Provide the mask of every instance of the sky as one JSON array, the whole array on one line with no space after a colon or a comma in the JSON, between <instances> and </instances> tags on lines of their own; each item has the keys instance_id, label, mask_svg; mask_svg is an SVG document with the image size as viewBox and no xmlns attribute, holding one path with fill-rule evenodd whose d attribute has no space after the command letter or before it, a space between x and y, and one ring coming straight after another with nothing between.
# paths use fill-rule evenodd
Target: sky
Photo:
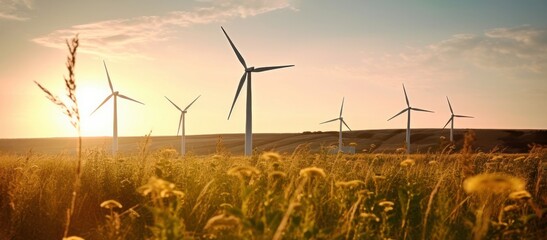
<instances>
[{"instance_id":1,"label":"sky","mask_svg":"<svg viewBox=\"0 0 547 240\"><path fill-rule=\"evenodd\" d=\"M475 116L471 119L456 119L455 128L521 129L547 129L547 2L542 0L427 1L311 0L220 0L152 1L148 0L90 1L55 0L47 1L25 0L0 0L0 138L70 137L77 135L68 119L57 106L48 101L33 81L37 81L59 96L65 95L63 78L67 73L65 63L68 52L65 41L78 34L80 41L76 63L77 94L82 120L82 136L111 136L113 112L112 100L91 114L110 93L103 62L107 64L114 90L146 104L142 105L122 99L118 99L118 127L120 136L143 136L151 131L154 136L176 135L180 113L163 96L168 97L182 108L201 95L186 113L186 131L188 135L245 132L245 94L244 89L236 102L231 118L227 119L243 69L222 31L223 26L249 66L295 65L295 67L252 74L253 133L294 133L306 131L338 131L338 123L318 124L337 117L344 97L344 120L354 130L406 128L406 114L386 121L406 107L402 84L406 87L411 106L431 110L436 113L412 112L412 128L442 128L451 116L446 97L450 98L455 114Z\"/></svg>"}]
</instances>

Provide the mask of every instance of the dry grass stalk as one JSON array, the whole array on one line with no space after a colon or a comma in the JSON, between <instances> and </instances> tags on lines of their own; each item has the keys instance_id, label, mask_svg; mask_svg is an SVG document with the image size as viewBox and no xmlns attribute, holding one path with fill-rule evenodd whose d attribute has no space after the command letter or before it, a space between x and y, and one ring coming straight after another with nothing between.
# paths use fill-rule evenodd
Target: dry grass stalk
<instances>
[{"instance_id":1,"label":"dry grass stalk","mask_svg":"<svg viewBox=\"0 0 547 240\"><path fill-rule=\"evenodd\" d=\"M466 132L464 138L464 145L462 151L463 154L471 154L473 151L473 144L476 140L476 135L474 131L472 130L470 130Z\"/></svg>"},{"instance_id":2,"label":"dry grass stalk","mask_svg":"<svg viewBox=\"0 0 547 240\"><path fill-rule=\"evenodd\" d=\"M433 203L433 200L441 185L443 179L445 175L443 173L439 179L437 183L434 188L429 197L429 199L423 222L422 235L422 240L426 239L427 233L427 223L429 215L430 214Z\"/></svg>"},{"instance_id":3,"label":"dry grass stalk","mask_svg":"<svg viewBox=\"0 0 547 240\"><path fill-rule=\"evenodd\" d=\"M475 175L475 163L473 158L471 158L472 149L474 141L476 140L476 136L474 131L470 130L465 133L464 141L464 145L461 151L461 153L460 162L463 175L466 177Z\"/></svg>"},{"instance_id":4,"label":"dry grass stalk","mask_svg":"<svg viewBox=\"0 0 547 240\"><path fill-rule=\"evenodd\" d=\"M66 43L69 50L69 54L67 57L66 65L68 72L68 77L64 77L65 86L67 92L67 96L70 100L69 104L64 103L61 99L53 94L39 83L35 81L35 84L45 93L47 98L62 109L63 113L69 117L72 126L77 130L78 138L78 145L77 152L78 159L76 171L76 179L74 184L70 206L67 210L67 217L64 234L64 238L67 238L70 227L71 218L74 212L77 193L80 187L81 169L81 159L82 143L80 123L80 116L76 92L75 66L76 62L76 54L79 43L78 34L69 42L67 39Z\"/></svg>"},{"instance_id":5,"label":"dry grass stalk","mask_svg":"<svg viewBox=\"0 0 547 240\"><path fill-rule=\"evenodd\" d=\"M300 195L303 190L305 185L311 176L312 175L305 175L300 182L293 193L289 203L289 205L285 213L284 214L282 219L276 230L272 239L274 240L278 240L282 239L283 235L284 230L287 228L290 216L292 215L296 207L300 204L298 200L298 195ZM301 175L303 175L302 172L301 170ZM309 169L311 168L306 168Z\"/></svg>"}]
</instances>

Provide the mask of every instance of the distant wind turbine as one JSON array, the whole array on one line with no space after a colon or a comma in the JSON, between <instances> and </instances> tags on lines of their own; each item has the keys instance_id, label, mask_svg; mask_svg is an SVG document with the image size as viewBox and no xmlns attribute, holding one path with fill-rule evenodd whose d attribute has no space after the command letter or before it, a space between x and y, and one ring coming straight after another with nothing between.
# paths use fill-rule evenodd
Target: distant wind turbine
<instances>
[{"instance_id":1,"label":"distant wind turbine","mask_svg":"<svg viewBox=\"0 0 547 240\"><path fill-rule=\"evenodd\" d=\"M228 40L238 59L244 68L244 72L240 80L236 93L234 100L229 113L228 120L229 120L233 109L240 92L245 82L245 78L247 77L247 86L246 109L246 119L245 142L245 155L248 156L252 155L252 110L251 75L252 72L260 72L272 70L282 68L291 67L295 65L272 66L268 67L248 67L244 59L235 46L222 26L221 28Z\"/></svg>"},{"instance_id":2,"label":"distant wind turbine","mask_svg":"<svg viewBox=\"0 0 547 240\"><path fill-rule=\"evenodd\" d=\"M113 132L112 153L113 155L117 153L118 149L118 138L117 117L117 97L123 98L131 101L139 103L144 105L145 104L141 102L133 99L121 94L117 91L114 91L105 62L103 61L109 84L109 86L111 90L111 94L107 97L105 99L91 114L95 112L102 106L112 97L114 97L113 100Z\"/></svg>"},{"instance_id":3,"label":"distant wind turbine","mask_svg":"<svg viewBox=\"0 0 547 240\"><path fill-rule=\"evenodd\" d=\"M451 104L448 98L449 97L446 97L448 102L449 107L451 112L451 116L448 121L443 128L444 130L448 124L451 123L450 134L450 141L453 142L453 135L454 119L455 117L466 118L475 118L471 116L459 115L455 115L453 112L453 108L452 110Z\"/></svg>"},{"instance_id":4,"label":"distant wind turbine","mask_svg":"<svg viewBox=\"0 0 547 240\"><path fill-rule=\"evenodd\" d=\"M428 112L433 113L433 111L426 110L417 108L414 108L410 106L405 87L404 88L404 84L403 83L403 88L405 96L406 104L407 104L407 108L404 109L400 112L394 116L387 120L388 121L400 115L405 112L408 112L407 119L406 141L406 150L407 154L410 154L410 124L411 114L411 110L418 111Z\"/></svg>"},{"instance_id":5,"label":"distant wind turbine","mask_svg":"<svg viewBox=\"0 0 547 240\"><path fill-rule=\"evenodd\" d=\"M182 125L181 144L181 150L180 152L183 157L185 154L185 115L190 107L201 95L200 95L196 98L183 110L179 107L173 102L168 98L165 96L166 99L173 104L181 113L178 128L177 133L177 137Z\"/></svg>"},{"instance_id":6,"label":"distant wind turbine","mask_svg":"<svg viewBox=\"0 0 547 240\"><path fill-rule=\"evenodd\" d=\"M352 131L348 125L347 125L342 116L343 111L344 99L344 97L341 106L340 113L339 117L334 119L330 120L320 123L321 124L323 124L339 120L340 122L339 140L339 144L338 151L342 151L343 142L342 141L342 130L343 126L341 125L345 125L350 131Z\"/></svg>"}]
</instances>

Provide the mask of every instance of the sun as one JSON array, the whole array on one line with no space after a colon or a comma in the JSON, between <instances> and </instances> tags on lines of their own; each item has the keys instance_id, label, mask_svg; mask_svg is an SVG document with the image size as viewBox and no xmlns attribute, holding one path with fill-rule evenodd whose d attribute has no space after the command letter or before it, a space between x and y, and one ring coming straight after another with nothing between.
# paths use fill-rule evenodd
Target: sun
<instances>
[{"instance_id":1,"label":"sun","mask_svg":"<svg viewBox=\"0 0 547 240\"><path fill-rule=\"evenodd\" d=\"M77 97L81 120L81 130L83 136L103 136L108 134L112 127L106 120L111 118L112 111L108 111L110 103L108 101L103 107L94 113L93 112L109 94L107 91L109 87L94 85L87 85L81 84L77 90Z\"/></svg>"}]
</instances>

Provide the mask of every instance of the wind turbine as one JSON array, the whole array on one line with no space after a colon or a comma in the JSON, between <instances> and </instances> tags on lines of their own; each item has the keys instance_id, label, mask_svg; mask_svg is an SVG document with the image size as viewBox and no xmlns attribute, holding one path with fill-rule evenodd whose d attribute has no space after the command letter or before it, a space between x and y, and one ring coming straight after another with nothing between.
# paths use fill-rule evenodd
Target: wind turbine
<instances>
[{"instance_id":1,"label":"wind turbine","mask_svg":"<svg viewBox=\"0 0 547 240\"><path fill-rule=\"evenodd\" d=\"M443 131L449 123L451 123L450 134L450 141L453 142L453 135L454 119L455 117L466 118L475 118L471 116L459 115L455 115L453 112L453 108L452 110L451 104L448 98L449 97L446 97L448 102L449 107L451 112L451 116L448 121L443 128Z\"/></svg>"},{"instance_id":2,"label":"wind turbine","mask_svg":"<svg viewBox=\"0 0 547 240\"><path fill-rule=\"evenodd\" d=\"M248 67L244 59L235 46L222 26L221 28L228 40L238 59L244 68L244 72L240 80L233 103L231 107L228 119L229 120L233 109L240 92L245 82L245 78L247 78L247 85L246 108L246 119L245 142L245 155L248 156L252 155L252 106L251 73L254 72L260 72L283 68L295 66L293 65L272 66L266 67Z\"/></svg>"},{"instance_id":3,"label":"wind turbine","mask_svg":"<svg viewBox=\"0 0 547 240\"><path fill-rule=\"evenodd\" d=\"M113 100L113 132L112 153L113 155L117 153L118 149L118 138L117 117L117 97L123 98L131 101L139 103L144 105L145 104L141 102L121 94L117 91L114 91L108 71L105 62L103 61L109 84L109 86L111 90L111 94L107 97L105 99L91 114L95 112L102 106L111 98L114 97Z\"/></svg>"},{"instance_id":4,"label":"wind turbine","mask_svg":"<svg viewBox=\"0 0 547 240\"><path fill-rule=\"evenodd\" d=\"M330 120L320 123L321 124L327 123L339 120L340 122L339 140L339 145L338 150L341 151L342 151L343 142L342 141L342 125L344 125L351 131L352 131L350 128L343 119L342 115L344 102L344 97L341 106L340 113L339 117L334 119Z\"/></svg>"},{"instance_id":5,"label":"wind turbine","mask_svg":"<svg viewBox=\"0 0 547 240\"><path fill-rule=\"evenodd\" d=\"M400 115L405 112L407 112L408 113L407 118L406 140L406 150L407 154L410 154L410 124L411 114L411 110L418 111L428 112L433 113L433 111L426 110L412 107L410 106L405 87L404 88L404 84L403 83L403 88L405 96L406 104L407 104L407 108L404 109L400 112L394 116L387 120L388 121Z\"/></svg>"},{"instance_id":6,"label":"wind turbine","mask_svg":"<svg viewBox=\"0 0 547 240\"><path fill-rule=\"evenodd\" d=\"M181 112L178 129L177 132L177 137L181 127L182 125L181 144L181 155L184 156L185 154L185 115L190 107L201 95L200 95L196 98L183 110L180 108L173 102L168 98L165 96L166 99L170 102Z\"/></svg>"}]
</instances>

